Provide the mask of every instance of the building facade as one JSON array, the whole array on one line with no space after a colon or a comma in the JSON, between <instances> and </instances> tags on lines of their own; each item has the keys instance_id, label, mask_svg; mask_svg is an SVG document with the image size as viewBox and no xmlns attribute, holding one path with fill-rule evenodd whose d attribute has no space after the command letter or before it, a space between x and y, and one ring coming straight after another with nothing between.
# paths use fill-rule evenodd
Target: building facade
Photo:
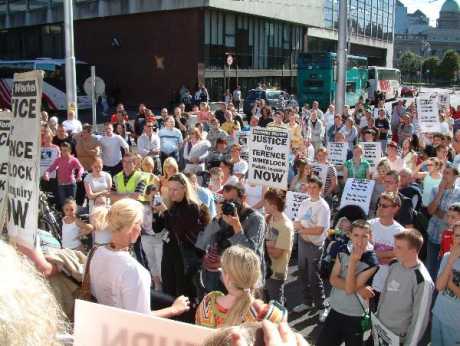
<instances>
[{"instance_id":1,"label":"building facade","mask_svg":"<svg viewBox=\"0 0 460 346\"><path fill-rule=\"evenodd\" d=\"M415 12L412 17L416 14L419 19L412 27L410 23L404 32L400 32L396 31L394 46L395 51L394 56L396 65L402 54L407 51L411 51L423 57L434 55L442 58L444 54L447 50L454 50L460 53L460 7L456 0L446 0L441 8L436 28L428 26L428 20L424 14L419 11ZM396 21L404 22L404 19L396 17ZM421 22L425 24L425 17L427 24L420 25ZM402 13L397 11L397 14ZM411 16L409 13L407 17Z\"/></svg>"},{"instance_id":2,"label":"building facade","mask_svg":"<svg viewBox=\"0 0 460 346\"><path fill-rule=\"evenodd\" d=\"M161 106L175 100L181 87L185 85L193 92L198 82L204 82L213 93L212 99L220 99L225 89L241 85L244 92L262 82L294 92L298 53L309 51L335 51L337 42L338 0L82 0L74 0L74 12L75 50L77 59L96 65L98 74L107 82L107 91L114 99L133 104L144 101L155 106ZM63 0L0 0L0 58L30 58L43 57L62 58L64 54L63 15ZM378 65L391 64L393 51L394 0L350 0L349 43L352 54L368 56L371 62ZM229 68L225 62L228 55L233 55L233 63Z\"/></svg>"}]
</instances>

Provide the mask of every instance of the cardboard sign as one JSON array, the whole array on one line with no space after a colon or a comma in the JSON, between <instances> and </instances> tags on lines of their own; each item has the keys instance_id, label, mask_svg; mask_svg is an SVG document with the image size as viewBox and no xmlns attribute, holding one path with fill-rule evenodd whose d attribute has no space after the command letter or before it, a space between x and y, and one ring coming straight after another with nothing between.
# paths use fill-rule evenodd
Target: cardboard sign
<instances>
[{"instance_id":1,"label":"cardboard sign","mask_svg":"<svg viewBox=\"0 0 460 346\"><path fill-rule=\"evenodd\" d=\"M328 166L325 164L321 164L317 162L313 162L311 165L311 167L312 173L313 173L319 177L323 184L323 188L325 187L328 170Z\"/></svg>"},{"instance_id":2,"label":"cardboard sign","mask_svg":"<svg viewBox=\"0 0 460 346\"><path fill-rule=\"evenodd\" d=\"M8 234L13 241L17 241L26 246L35 247L38 221L40 158L40 128L42 86L43 76L41 71L32 71L24 73L18 73L14 75L14 81L12 91L12 100L13 118L11 124L9 139L8 194Z\"/></svg>"},{"instance_id":3,"label":"cardboard sign","mask_svg":"<svg viewBox=\"0 0 460 346\"><path fill-rule=\"evenodd\" d=\"M12 113L8 112L1 112L0 115L0 226L2 229L6 220L7 204L8 180L9 151L9 143L8 141L12 116Z\"/></svg>"},{"instance_id":4,"label":"cardboard sign","mask_svg":"<svg viewBox=\"0 0 460 346\"><path fill-rule=\"evenodd\" d=\"M257 127L251 129L248 145L249 149L249 175L248 180L250 184L257 184L287 190L288 180L290 141L289 130L281 128L263 128Z\"/></svg>"},{"instance_id":5,"label":"cardboard sign","mask_svg":"<svg viewBox=\"0 0 460 346\"><path fill-rule=\"evenodd\" d=\"M381 143L379 142L363 142L359 143L363 146L364 153L363 154L363 158L367 160L370 164L371 168L371 171L374 171L377 164L378 164L382 157L382 150Z\"/></svg>"},{"instance_id":6,"label":"cardboard sign","mask_svg":"<svg viewBox=\"0 0 460 346\"><path fill-rule=\"evenodd\" d=\"M341 208L348 205L353 205L361 207L366 214L369 214L369 208L373 190L375 184L375 180L349 178L346 181L341 200L340 207Z\"/></svg>"},{"instance_id":7,"label":"cardboard sign","mask_svg":"<svg viewBox=\"0 0 460 346\"><path fill-rule=\"evenodd\" d=\"M248 139L250 136L250 131L242 131L238 132L238 142L241 147L240 157L247 161L248 161L249 155Z\"/></svg>"},{"instance_id":8,"label":"cardboard sign","mask_svg":"<svg viewBox=\"0 0 460 346\"><path fill-rule=\"evenodd\" d=\"M422 133L429 133L440 132L439 110L438 105L437 98L429 96L427 97L417 97L417 109L418 119Z\"/></svg>"},{"instance_id":9,"label":"cardboard sign","mask_svg":"<svg viewBox=\"0 0 460 346\"><path fill-rule=\"evenodd\" d=\"M448 110L450 107L450 94L448 93L438 93L438 101L439 109L443 109Z\"/></svg>"},{"instance_id":10,"label":"cardboard sign","mask_svg":"<svg viewBox=\"0 0 460 346\"><path fill-rule=\"evenodd\" d=\"M399 336L394 333L383 325L377 317L373 314L371 314L372 328L372 332L375 346L400 346L400 340Z\"/></svg>"},{"instance_id":11,"label":"cardboard sign","mask_svg":"<svg viewBox=\"0 0 460 346\"><path fill-rule=\"evenodd\" d=\"M145 346L199 346L203 344L204 340L212 334L215 330L194 325L151 316L85 301L77 300L75 306L74 346L136 346L140 345Z\"/></svg>"},{"instance_id":12,"label":"cardboard sign","mask_svg":"<svg viewBox=\"0 0 460 346\"><path fill-rule=\"evenodd\" d=\"M288 217L293 221L296 219L301 203L308 197L308 195L304 193L295 192L291 191L288 191L286 195L286 203L285 212Z\"/></svg>"},{"instance_id":13,"label":"cardboard sign","mask_svg":"<svg viewBox=\"0 0 460 346\"><path fill-rule=\"evenodd\" d=\"M347 158L348 147L348 143L334 142L329 142L327 147L328 151L329 161L334 165L343 165L345 162Z\"/></svg>"}]
</instances>

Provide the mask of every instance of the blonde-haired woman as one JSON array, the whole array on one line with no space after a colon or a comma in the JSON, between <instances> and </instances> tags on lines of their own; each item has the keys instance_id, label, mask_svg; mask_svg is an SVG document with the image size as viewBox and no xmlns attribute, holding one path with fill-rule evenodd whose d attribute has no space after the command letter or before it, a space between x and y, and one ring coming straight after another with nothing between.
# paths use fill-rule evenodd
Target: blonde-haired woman
<instances>
[{"instance_id":1,"label":"blonde-haired woman","mask_svg":"<svg viewBox=\"0 0 460 346\"><path fill-rule=\"evenodd\" d=\"M0 309L1 313L0 324L0 345L22 346L23 345L46 346L61 345L57 338L58 334L66 332L66 318L43 276L35 269L30 261L17 253L12 247L0 239L0 266L2 274L2 279L0 283Z\"/></svg>"},{"instance_id":2,"label":"blonde-haired woman","mask_svg":"<svg viewBox=\"0 0 460 346\"><path fill-rule=\"evenodd\" d=\"M144 180L146 181L146 185L154 184L155 185L159 185L160 183L160 178L157 177L154 173L155 167L155 163L152 157L148 156L147 156L142 159L141 165L141 169L144 174Z\"/></svg>"},{"instance_id":3,"label":"blonde-haired woman","mask_svg":"<svg viewBox=\"0 0 460 346\"><path fill-rule=\"evenodd\" d=\"M163 167L163 174L160 178L161 192L161 194L163 198L167 198L167 183L170 177L178 173L179 173L179 167L177 162L174 157L169 157L164 160Z\"/></svg>"},{"instance_id":4,"label":"blonde-haired woman","mask_svg":"<svg viewBox=\"0 0 460 346\"><path fill-rule=\"evenodd\" d=\"M222 280L228 293L226 295L222 292L216 291L211 292L204 297L197 310L195 318L196 324L211 328L216 328L239 325L245 322L252 322L266 319L279 324L283 319L286 311L269 304L265 304L261 301L255 299L254 294L261 279L260 261L255 252L248 248L238 245L227 248L224 252L221 259L221 266Z\"/></svg>"},{"instance_id":5,"label":"blonde-haired woman","mask_svg":"<svg viewBox=\"0 0 460 346\"><path fill-rule=\"evenodd\" d=\"M163 214L163 219L165 227L169 232L169 242L163 244L162 272L163 288L164 292L175 297L182 294L189 296L192 301L197 297L197 288L194 284L194 280L201 265L201 255L195 247L196 240L198 235L210 221L210 216L207 207L199 201L191 184L183 173L179 173L169 178L168 185L168 195L167 206L163 203L158 206L153 208L154 212L159 212ZM189 316L191 320L194 317Z\"/></svg>"},{"instance_id":6,"label":"blonde-haired woman","mask_svg":"<svg viewBox=\"0 0 460 346\"><path fill-rule=\"evenodd\" d=\"M151 278L150 273L128 252L140 235L143 212L143 205L134 199L126 198L118 201L112 205L111 209L96 207L93 214L97 215L95 222L102 228L108 229L112 235L112 239L110 243L95 249L89 264L89 270L92 295L97 299L98 303L146 314L153 314L160 317L170 317L182 314L189 309L189 299L182 296L176 299L171 307L152 312L150 305L151 298L150 294Z\"/></svg>"}]
</instances>

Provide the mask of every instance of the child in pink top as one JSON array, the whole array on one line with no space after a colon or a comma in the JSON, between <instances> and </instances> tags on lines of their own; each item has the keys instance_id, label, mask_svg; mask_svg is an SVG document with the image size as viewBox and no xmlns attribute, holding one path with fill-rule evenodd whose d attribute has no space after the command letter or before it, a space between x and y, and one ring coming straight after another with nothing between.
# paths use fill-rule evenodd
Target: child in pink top
<instances>
[{"instance_id":1,"label":"child in pink top","mask_svg":"<svg viewBox=\"0 0 460 346\"><path fill-rule=\"evenodd\" d=\"M84 169L78 159L71 154L71 147L69 143L65 142L61 144L61 156L52 163L44 173L43 179L47 181L50 179L49 175L57 169L57 176L58 186L57 190L59 207L61 207L66 199L71 197L75 200L76 190L76 182L80 182L82 180L82 176Z\"/></svg>"}]
</instances>

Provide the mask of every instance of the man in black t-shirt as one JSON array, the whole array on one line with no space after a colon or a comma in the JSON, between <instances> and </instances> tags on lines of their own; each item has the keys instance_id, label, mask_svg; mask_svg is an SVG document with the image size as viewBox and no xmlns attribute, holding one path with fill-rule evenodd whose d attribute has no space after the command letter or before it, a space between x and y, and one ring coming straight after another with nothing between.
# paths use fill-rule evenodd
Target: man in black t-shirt
<instances>
[{"instance_id":1,"label":"man in black t-shirt","mask_svg":"<svg viewBox=\"0 0 460 346\"><path fill-rule=\"evenodd\" d=\"M388 132L390 128L390 124L385 114L385 110L381 108L378 112L378 116L376 120L375 121L375 126L379 131L378 139L382 144L382 151L386 153L386 147L388 136Z\"/></svg>"}]
</instances>

